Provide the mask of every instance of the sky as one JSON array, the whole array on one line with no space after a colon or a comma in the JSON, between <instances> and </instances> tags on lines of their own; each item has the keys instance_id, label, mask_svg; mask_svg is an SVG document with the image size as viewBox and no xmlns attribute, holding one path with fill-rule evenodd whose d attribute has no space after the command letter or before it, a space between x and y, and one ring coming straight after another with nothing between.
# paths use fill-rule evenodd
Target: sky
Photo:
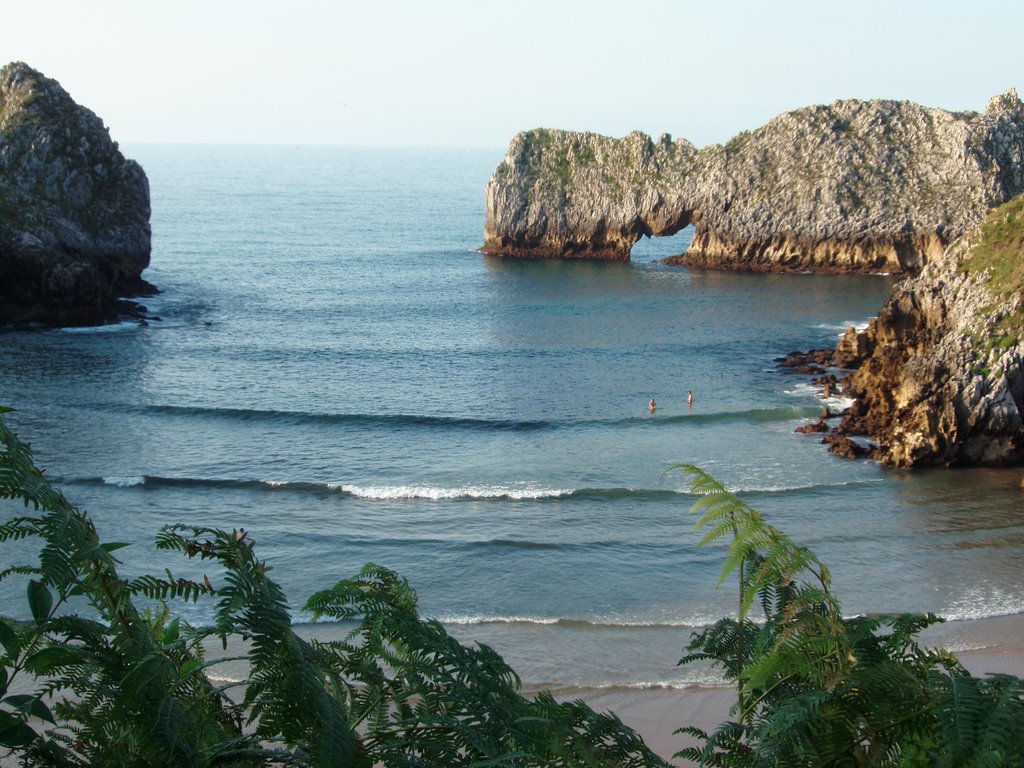
<instances>
[{"instance_id":1,"label":"sky","mask_svg":"<svg viewBox=\"0 0 1024 768\"><path fill-rule=\"evenodd\" d=\"M1024 2L860 0L856 2L609 0L290 0L281 3L258 0L36 0L6 3L0 13L0 64L20 60L59 81L75 100L99 114L119 142L403 146L504 147L517 131L540 127L593 131L617 137L638 129L655 137L666 132L700 146L724 141L785 111L844 98L904 99L952 110L984 110L988 98L1014 86L1024 91Z\"/></svg>"}]
</instances>

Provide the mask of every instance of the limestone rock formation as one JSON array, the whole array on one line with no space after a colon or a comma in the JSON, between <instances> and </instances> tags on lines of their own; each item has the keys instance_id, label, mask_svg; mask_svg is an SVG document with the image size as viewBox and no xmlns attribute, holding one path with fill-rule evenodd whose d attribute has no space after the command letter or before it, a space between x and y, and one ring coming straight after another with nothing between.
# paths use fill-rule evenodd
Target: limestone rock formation
<instances>
[{"instance_id":1,"label":"limestone rock formation","mask_svg":"<svg viewBox=\"0 0 1024 768\"><path fill-rule=\"evenodd\" d=\"M512 141L505 159L497 168L487 187L484 252L512 256L626 259L633 244L643 235L670 235L690 224L689 214L677 190L683 186L685 173L698 152L691 144L664 136L656 143L638 131L618 140L591 134L541 130L519 133Z\"/></svg>"},{"instance_id":2,"label":"limestone rock formation","mask_svg":"<svg viewBox=\"0 0 1024 768\"><path fill-rule=\"evenodd\" d=\"M906 102L849 100L787 112L754 131L741 133L725 144L696 149L692 144L663 136L656 142L639 132L617 140L593 134L538 129L517 134L487 186L483 252L511 256L628 259L631 246L642 236L671 235L693 222L696 236L680 263L698 266L781 271L881 272L914 271L939 255L950 242L982 221L987 211L1024 191L1024 106L1013 89L991 100L984 113L955 113Z\"/></svg>"},{"instance_id":3,"label":"limestone rock formation","mask_svg":"<svg viewBox=\"0 0 1024 768\"><path fill-rule=\"evenodd\" d=\"M846 381L846 391L856 399L836 430L839 435L867 435L878 443L871 456L898 467L926 465L1009 465L1024 462L1024 195L991 212L983 225L952 245L941 258L928 264L921 274L898 285L876 319L860 335L850 330L839 346L838 363L857 368Z\"/></svg>"},{"instance_id":4,"label":"limestone rock formation","mask_svg":"<svg viewBox=\"0 0 1024 768\"><path fill-rule=\"evenodd\" d=\"M140 277L149 263L151 244L149 186L145 173L135 161L125 159L94 112L76 104L59 84L22 63L12 63L0 70L0 323L41 322L54 325L86 325L112 321L125 306L119 297L143 295L156 290Z\"/></svg>"}]
</instances>

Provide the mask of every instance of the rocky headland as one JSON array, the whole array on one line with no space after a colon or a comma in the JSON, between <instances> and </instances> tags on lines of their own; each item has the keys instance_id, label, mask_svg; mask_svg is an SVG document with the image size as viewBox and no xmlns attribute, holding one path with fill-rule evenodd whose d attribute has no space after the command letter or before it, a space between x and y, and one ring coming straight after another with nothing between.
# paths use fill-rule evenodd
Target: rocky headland
<instances>
[{"instance_id":1,"label":"rocky headland","mask_svg":"<svg viewBox=\"0 0 1024 768\"><path fill-rule=\"evenodd\" d=\"M12 63L0 69L0 324L38 322L53 325L89 325L112 321L122 313L139 311L123 297L152 294L156 290L140 276L149 263L151 246L149 185L145 173L137 163L124 157L96 114L76 103L57 82L22 63Z\"/></svg>"},{"instance_id":2,"label":"rocky headland","mask_svg":"<svg viewBox=\"0 0 1024 768\"><path fill-rule=\"evenodd\" d=\"M668 236L693 223L696 232L687 253L673 260L691 266L754 270L849 272L913 272L940 256L950 243L979 224L988 211L1024 191L1024 106L1013 89L991 99L984 113L944 111L907 102L848 100L786 112L754 131L741 133L725 144L697 149L692 143L664 135L656 141L638 131L618 140L590 133L538 129L516 134L487 186L483 252L505 256L628 259L632 245L642 236Z\"/></svg>"},{"instance_id":3,"label":"rocky headland","mask_svg":"<svg viewBox=\"0 0 1024 768\"><path fill-rule=\"evenodd\" d=\"M900 468L928 465L1010 465L1024 463L1024 195L990 212L983 224L952 244L940 258L928 263L919 275L898 284L878 315L861 334L849 328L836 349L833 365L854 370L841 382L845 393L856 400L843 415L830 440L830 447L849 447L849 436L867 436L873 443L867 455Z\"/></svg>"}]
</instances>

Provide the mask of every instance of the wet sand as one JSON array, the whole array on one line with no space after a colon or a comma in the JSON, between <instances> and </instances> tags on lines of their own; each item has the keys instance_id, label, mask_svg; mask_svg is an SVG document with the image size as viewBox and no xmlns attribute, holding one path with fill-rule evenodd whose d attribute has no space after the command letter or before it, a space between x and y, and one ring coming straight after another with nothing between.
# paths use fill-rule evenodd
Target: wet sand
<instances>
[{"instance_id":1,"label":"wet sand","mask_svg":"<svg viewBox=\"0 0 1024 768\"><path fill-rule=\"evenodd\" d=\"M694 743L693 738L673 733L682 726L690 724L709 732L729 717L729 710L735 702L735 691L729 687L651 688L610 687L606 688L565 688L552 691L559 700L583 699L597 712L611 711L639 733L653 750L674 765L685 766L690 764L672 757L676 752ZM976 677L1000 672L1024 678L1024 614L1011 616L952 622L930 628L923 637L927 645L944 647L955 652L962 663ZM0 768L16 765L16 760L0 757ZM527 686L523 692L529 696L532 690Z\"/></svg>"},{"instance_id":2,"label":"wet sand","mask_svg":"<svg viewBox=\"0 0 1024 768\"><path fill-rule=\"evenodd\" d=\"M612 711L641 735L653 751L676 765L684 766L692 764L673 758L674 753L695 742L689 737L673 733L683 725L694 725L708 732L729 718L730 707L736 702L734 689L694 687L678 689L659 688L643 689L618 688L557 691L557 697L562 700L581 698L597 711ZM951 622L930 628L923 637L927 645L946 648L953 651L972 675L982 677L988 674L1009 674L1024 678L1024 615Z\"/></svg>"}]
</instances>

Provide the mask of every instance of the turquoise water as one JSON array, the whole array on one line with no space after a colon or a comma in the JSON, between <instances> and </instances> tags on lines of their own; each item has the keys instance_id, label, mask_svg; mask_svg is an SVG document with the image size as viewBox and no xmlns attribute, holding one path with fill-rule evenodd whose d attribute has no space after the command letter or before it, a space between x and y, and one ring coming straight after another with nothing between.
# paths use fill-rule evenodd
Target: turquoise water
<instances>
[{"instance_id":1,"label":"turquoise water","mask_svg":"<svg viewBox=\"0 0 1024 768\"><path fill-rule=\"evenodd\" d=\"M715 590L722 552L696 549L683 475L664 471L676 462L698 463L828 562L847 611L930 610L963 619L1024 611L1024 515L1018 471L898 472L830 456L815 437L793 434L824 405L806 379L776 371L774 357L832 343L848 324L863 324L879 309L891 284L890 278L704 273L662 266L656 258L685 249L685 237L639 243L632 264L506 261L481 255L484 187L501 151L151 146L127 147L149 174L153 203L154 258L146 277L164 292L147 303L158 321L79 331L23 330L0 332L0 401L20 410L9 419L72 501L92 513L106 538L133 542L118 553L129 575L169 565L186 575L193 567L154 552L151 539L162 523L179 522L249 529L297 609L311 592L376 561L407 576L420 594L422 611L446 621L460 637L493 643L530 682L555 686L695 682L704 672L674 669L687 631L732 610L732 590ZM10 585L3 600L17 612L21 593ZM184 609L195 622L210 615L202 604Z\"/></svg>"}]
</instances>

